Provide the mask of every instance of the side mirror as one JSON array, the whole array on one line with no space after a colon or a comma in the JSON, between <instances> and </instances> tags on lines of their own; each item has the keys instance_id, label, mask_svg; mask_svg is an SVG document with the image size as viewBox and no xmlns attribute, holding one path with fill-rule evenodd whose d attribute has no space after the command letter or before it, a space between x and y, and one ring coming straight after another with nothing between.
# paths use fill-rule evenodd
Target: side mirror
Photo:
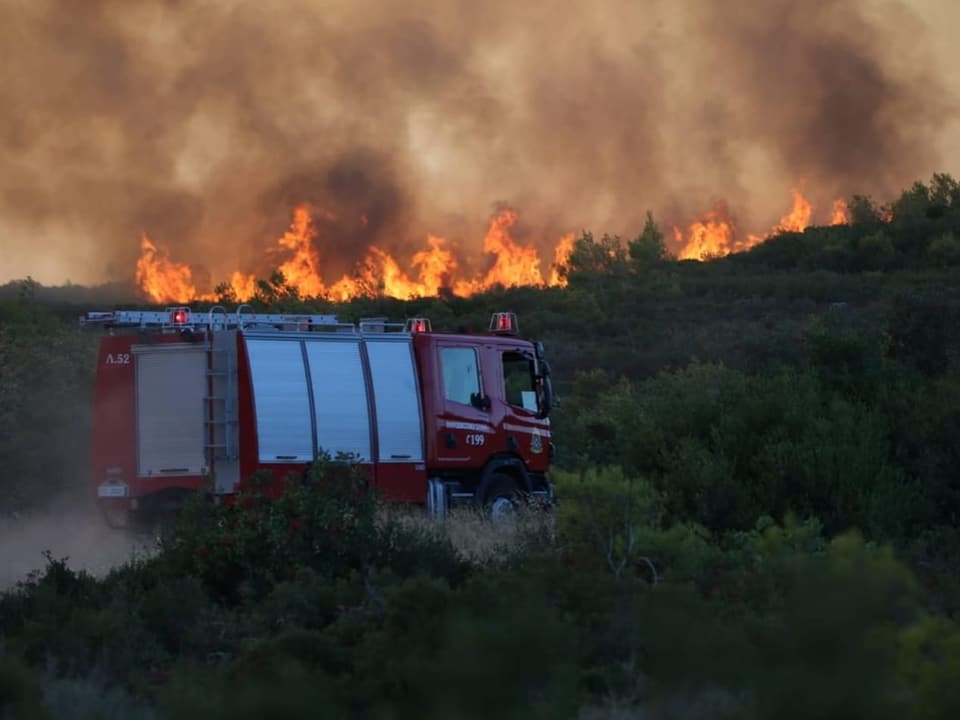
<instances>
[{"instance_id":1,"label":"side mirror","mask_svg":"<svg viewBox=\"0 0 960 720\"><path fill-rule=\"evenodd\" d=\"M539 410L536 417L543 419L548 417L552 409L554 402L552 386L552 382L549 376L549 372L547 369L540 379L540 387Z\"/></svg>"},{"instance_id":2,"label":"side mirror","mask_svg":"<svg viewBox=\"0 0 960 720\"><path fill-rule=\"evenodd\" d=\"M471 405L481 410L489 410L491 406L491 401L489 397L478 393L472 393L470 397Z\"/></svg>"}]
</instances>

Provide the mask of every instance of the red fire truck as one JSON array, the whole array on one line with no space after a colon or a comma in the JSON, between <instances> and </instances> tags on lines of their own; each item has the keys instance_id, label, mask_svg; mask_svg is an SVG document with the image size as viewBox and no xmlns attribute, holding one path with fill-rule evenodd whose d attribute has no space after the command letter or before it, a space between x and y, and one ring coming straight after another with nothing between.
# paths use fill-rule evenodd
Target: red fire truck
<instances>
[{"instance_id":1,"label":"red fire truck","mask_svg":"<svg viewBox=\"0 0 960 720\"><path fill-rule=\"evenodd\" d=\"M547 471L553 457L549 417L552 403L550 372L541 344L519 338L515 313L494 313L488 334L434 333L428 318L413 318L399 324L379 318L344 324L332 315L257 314L243 304L230 314L221 305L201 312L182 306L159 311L89 312L80 324L104 327L96 369L93 421L92 478L97 497L110 522L130 526L176 507L187 493L204 490L221 502L240 491L256 471L270 471L278 482L292 473L303 473L321 453L350 458L365 470L369 483L385 501L419 504L440 517L457 504L472 504L495 518L512 511L524 497L548 503L553 499Z\"/></svg>"}]
</instances>

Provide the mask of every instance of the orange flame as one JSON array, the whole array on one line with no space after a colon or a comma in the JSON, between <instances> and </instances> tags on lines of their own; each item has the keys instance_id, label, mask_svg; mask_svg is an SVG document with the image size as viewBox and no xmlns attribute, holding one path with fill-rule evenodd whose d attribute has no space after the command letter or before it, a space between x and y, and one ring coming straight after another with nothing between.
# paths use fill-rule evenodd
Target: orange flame
<instances>
[{"instance_id":1,"label":"orange flame","mask_svg":"<svg viewBox=\"0 0 960 720\"><path fill-rule=\"evenodd\" d=\"M291 224L270 252L281 260L276 266L286 285L303 297L345 301L362 296L388 296L404 300L419 297L436 297L446 288L463 297L499 286L564 286L568 283L563 269L569 262L576 242L572 232L561 237L553 251L553 263L545 282L537 246L517 242L511 233L518 216L513 209L502 210L491 219L483 244L483 252L493 258L488 270L472 275L465 273L452 247L445 238L428 234L425 247L411 255L408 273L390 253L372 245L353 273L326 282L321 252L317 243L318 231L307 205L295 207ZM141 255L137 262L135 280L146 297L155 303L217 300L217 294L198 290L189 265L173 261L144 234L141 240ZM674 239L681 248L677 258L702 260L748 249L764 241L764 236L750 234L740 238L726 204L719 202L699 220L690 224L686 234L674 225ZM814 208L799 190L793 190L793 207L768 234L788 231L801 232L809 226ZM259 293L256 275L234 271L225 287L235 301L248 301ZM841 199L833 204L831 224L848 223L848 209Z\"/></svg>"},{"instance_id":2,"label":"orange flame","mask_svg":"<svg viewBox=\"0 0 960 720\"><path fill-rule=\"evenodd\" d=\"M324 280L322 257L315 242L318 232L307 207L302 205L295 208L291 224L271 252L284 258L278 267L286 285L303 297L322 297L336 301L346 301L356 297L382 295L402 299L437 296L443 288L449 287L458 295L465 296L486 290L497 284L507 287L522 285L544 285L537 247L518 244L509 232L518 218L514 210L503 210L492 219L484 241L484 252L494 256L493 265L485 272L473 278L458 277L459 263L447 240L439 236L427 235L427 247L414 253L410 263L413 275L406 273L395 258L379 247L371 246L353 275L345 275L328 285ZM189 266L171 261L144 237L141 256L137 265L136 281L146 296L154 302L185 302L216 299L215 295L200 293L193 282ZM257 294L257 276L233 271L227 286L235 301L247 301ZM555 263L566 263L573 246L573 234L563 237L555 250ZM565 284L554 269L548 284L555 285Z\"/></svg>"},{"instance_id":3,"label":"orange flame","mask_svg":"<svg viewBox=\"0 0 960 720\"><path fill-rule=\"evenodd\" d=\"M540 269L540 261L536 248L520 246L515 242L510 234L510 228L516 223L517 215L513 210L504 210L493 219L484 241L484 252L496 255L495 265L487 272L482 284L485 288L497 284L509 287L524 285L542 285L543 281Z\"/></svg>"},{"instance_id":4,"label":"orange flame","mask_svg":"<svg viewBox=\"0 0 960 720\"><path fill-rule=\"evenodd\" d=\"M448 283L457 269L457 262L452 251L447 248L445 239L430 235L428 239L429 249L416 252L412 259L412 265L419 268L420 284L417 294L424 297L437 295L440 289Z\"/></svg>"},{"instance_id":5,"label":"orange flame","mask_svg":"<svg viewBox=\"0 0 960 720\"><path fill-rule=\"evenodd\" d=\"M836 225L849 224L849 212L847 204L845 200L841 198L834 200L831 218L830 225Z\"/></svg>"},{"instance_id":6,"label":"orange flame","mask_svg":"<svg viewBox=\"0 0 960 720\"><path fill-rule=\"evenodd\" d=\"M492 219L483 244L484 253L496 255L494 264L481 279L461 280L454 284L454 294L467 296L490 288L496 285L511 287L526 285L542 286L544 284L540 268L540 259L535 247L518 245L512 238L510 230L517 220L516 212L508 209L500 212Z\"/></svg>"},{"instance_id":7,"label":"orange flame","mask_svg":"<svg viewBox=\"0 0 960 720\"><path fill-rule=\"evenodd\" d=\"M568 233L562 237L555 250L554 257L554 261L548 285L564 287L568 284L567 278L562 274L561 269L567 266L573 251L575 239L573 233Z\"/></svg>"},{"instance_id":8,"label":"orange flame","mask_svg":"<svg viewBox=\"0 0 960 720\"><path fill-rule=\"evenodd\" d=\"M799 190L793 189L793 206L791 212L782 217L779 224L774 228L774 232L802 232L808 227L812 212L812 204L803 196Z\"/></svg>"},{"instance_id":9,"label":"orange flame","mask_svg":"<svg viewBox=\"0 0 960 720\"><path fill-rule=\"evenodd\" d=\"M192 280L192 271L188 265L170 260L166 253L157 249L145 232L141 238L141 255L137 262L135 280L147 296L156 302L176 302L197 298L197 292Z\"/></svg>"},{"instance_id":10,"label":"orange flame","mask_svg":"<svg viewBox=\"0 0 960 720\"><path fill-rule=\"evenodd\" d=\"M254 275L246 275L236 271L232 273L229 286L234 296L240 300L246 300L252 298L256 293L257 288L256 279Z\"/></svg>"},{"instance_id":11,"label":"orange flame","mask_svg":"<svg viewBox=\"0 0 960 720\"><path fill-rule=\"evenodd\" d=\"M456 271L457 262L452 251L446 247L447 241L443 238L429 235L427 239L429 248L414 253L410 264L418 269L418 280L411 279L401 268L398 262L388 253L376 247L371 247L358 271L359 283L345 276L332 289L337 299L344 300L361 295L382 295L404 300L416 298L437 296L447 280Z\"/></svg>"},{"instance_id":12,"label":"orange flame","mask_svg":"<svg viewBox=\"0 0 960 720\"><path fill-rule=\"evenodd\" d=\"M689 235L686 243L678 254L678 259L687 259L704 260L728 254L738 249L735 239L734 228L725 204L721 202L716 205L714 209L707 212L704 219L691 224L689 228ZM675 240L683 243L683 233L676 225L673 229Z\"/></svg>"},{"instance_id":13,"label":"orange flame","mask_svg":"<svg viewBox=\"0 0 960 720\"><path fill-rule=\"evenodd\" d=\"M798 189L793 189L793 207L765 236L750 234L741 239L737 237L734 225L727 211L725 204L719 202L713 210L707 212L704 219L691 224L685 241L683 232L675 225L673 229L675 241L682 246L678 254L679 259L704 260L746 250L763 242L767 237L784 232L803 232L810 224L813 212L813 206ZM836 200L833 205L831 224L847 223L847 212L846 203L842 200Z\"/></svg>"},{"instance_id":14,"label":"orange flame","mask_svg":"<svg viewBox=\"0 0 960 720\"><path fill-rule=\"evenodd\" d=\"M281 247L292 251L293 257L282 263L278 269L288 285L296 288L302 296L315 297L324 295L326 290L322 278L320 258L312 243L317 233L306 206L298 206L294 211L293 221L289 229L277 242Z\"/></svg>"}]
</instances>

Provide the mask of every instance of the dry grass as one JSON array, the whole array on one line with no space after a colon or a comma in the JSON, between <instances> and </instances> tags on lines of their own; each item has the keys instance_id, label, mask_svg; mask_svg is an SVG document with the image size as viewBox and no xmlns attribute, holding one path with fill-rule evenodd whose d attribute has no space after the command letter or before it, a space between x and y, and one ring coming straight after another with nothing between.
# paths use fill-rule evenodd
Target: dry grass
<instances>
[{"instance_id":1,"label":"dry grass","mask_svg":"<svg viewBox=\"0 0 960 720\"><path fill-rule=\"evenodd\" d=\"M510 519L493 522L483 517L478 511L458 508L449 513L447 517L440 519L431 517L423 509L399 508L386 508L381 512L384 519L390 518L406 526L415 528L448 539L461 556L472 562L482 562L499 559L522 550L532 543L551 542L554 536L554 517L549 513L525 511Z\"/></svg>"}]
</instances>

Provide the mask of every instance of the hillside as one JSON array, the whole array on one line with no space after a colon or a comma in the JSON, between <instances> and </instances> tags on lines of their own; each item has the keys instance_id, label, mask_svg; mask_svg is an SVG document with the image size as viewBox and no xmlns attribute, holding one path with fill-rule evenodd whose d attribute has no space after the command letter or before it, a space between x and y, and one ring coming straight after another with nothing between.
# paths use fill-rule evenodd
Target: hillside
<instances>
[{"instance_id":1,"label":"hillside","mask_svg":"<svg viewBox=\"0 0 960 720\"><path fill-rule=\"evenodd\" d=\"M564 270L566 287L502 289L474 296L401 301L375 297L342 304L300 298L278 278L264 282L254 306L339 313L343 318L428 316L436 328L485 329L491 311L514 310L524 334L544 341L560 400L552 419L558 451L556 515L530 518L491 548L489 528L464 520L460 530L389 514L339 486L238 512L195 506L152 556L95 579L55 556L23 585L0 596L0 710L24 718L88 707L95 717L234 716L272 710L277 716L386 717L949 717L960 711L960 442L960 185L939 174L883 207L862 196L850 199L850 224L780 233L748 251L701 262L670 259L653 218L636 238L580 236ZM76 315L111 296L20 282L0 290L0 515L25 514L63 498L84 502L95 334L76 328Z\"/></svg>"}]
</instances>

